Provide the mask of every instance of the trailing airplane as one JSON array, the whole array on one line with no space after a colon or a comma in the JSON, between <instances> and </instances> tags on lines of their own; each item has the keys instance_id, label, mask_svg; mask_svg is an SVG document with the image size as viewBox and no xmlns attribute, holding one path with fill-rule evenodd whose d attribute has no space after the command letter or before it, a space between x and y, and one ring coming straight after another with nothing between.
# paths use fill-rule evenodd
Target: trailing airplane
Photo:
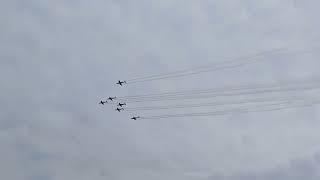
<instances>
[{"instance_id":1,"label":"trailing airplane","mask_svg":"<svg viewBox=\"0 0 320 180\"><path fill-rule=\"evenodd\" d=\"M120 103L116 106L118 106L122 107L126 105L126 103Z\"/></svg>"},{"instance_id":2,"label":"trailing airplane","mask_svg":"<svg viewBox=\"0 0 320 180\"><path fill-rule=\"evenodd\" d=\"M140 118L140 116L135 117L135 116L130 119L135 120L136 120Z\"/></svg>"},{"instance_id":3,"label":"trailing airplane","mask_svg":"<svg viewBox=\"0 0 320 180\"><path fill-rule=\"evenodd\" d=\"M100 104L103 105L108 102L106 101L100 101L99 105Z\"/></svg>"},{"instance_id":4,"label":"trailing airplane","mask_svg":"<svg viewBox=\"0 0 320 180\"><path fill-rule=\"evenodd\" d=\"M117 98L115 97L110 97L108 98L111 102L112 101Z\"/></svg>"},{"instance_id":5,"label":"trailing airplane","mask_svg":"<svg viewBox=\"0 0 320 180\"><path fill-rule=\"evenodd\" d=\"M121 85L119 86L124 86L122 85L128 83L125 81L120 81L120 80L115 84Z\"/></svg>"},{"instance_id":6,"label":"trailing airplane","mask_svg":"<svg viewBox=\"0 0 320 180\"><path fill-rule=\"evenodd\" d=\"M120 112L125 109L123 108L116 108L116 111Z\"/></svg>"}]
</instances>

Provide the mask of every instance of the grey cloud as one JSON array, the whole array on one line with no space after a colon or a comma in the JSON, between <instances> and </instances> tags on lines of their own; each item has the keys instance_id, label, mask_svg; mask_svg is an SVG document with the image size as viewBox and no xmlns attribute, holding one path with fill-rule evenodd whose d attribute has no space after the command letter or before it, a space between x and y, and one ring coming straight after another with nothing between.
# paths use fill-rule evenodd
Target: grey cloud
<instances>
[{"instance_id":1,"label":"grey cloud","mask_svg":"<svg viewBox=\"0 0 320 180\"><path fill-rule=\"evenodd\" d=\"M246 173L244 172L240 174L229 176L223 176L215 175L211 177L208 178L210 179L227 180L239 180L250 179L265 180L269 179L282 180L295 180L307 178L311 180L319 179L320 176L319 171L320 163L318 154L316 154L310 158L294 160L291 161L287 166L283 167L274 168L268 171L256 173L252 172L248 172Z\"/></svg>"},{"instance_id":2,"label":"grey cloud","mask_svg":"<svg viewBox=\"0 0 320 180\"><path fill-rule=\"evenodd\" d=\"M246 115L214 118L174 119L159 121L143 121L136 123L128 120L129 114L118 114L111 108L96 105L102 96L133 94L236 85L318 77L319 54L269 57L265 61L242 68L167 81L160 81L119 88L113 86L116 80L136 76L164 72L222 61L226 58L250 54L258 51L280 47L308 47L315 44L319 38L318 1L263 0L259 1L205 1L177 1L172 0L160 1L83 1L27 1L13 0L0 2L0 80L1 84L0 107L0 175L3 179L42 179L46 180L67 179L209 179L281 179L299 177L310 179L318 177L317 170L319 163L317 157L319 137L319 114L316 107L311 108L271 113L257 113Z\"/></svg>"}]
</instances>

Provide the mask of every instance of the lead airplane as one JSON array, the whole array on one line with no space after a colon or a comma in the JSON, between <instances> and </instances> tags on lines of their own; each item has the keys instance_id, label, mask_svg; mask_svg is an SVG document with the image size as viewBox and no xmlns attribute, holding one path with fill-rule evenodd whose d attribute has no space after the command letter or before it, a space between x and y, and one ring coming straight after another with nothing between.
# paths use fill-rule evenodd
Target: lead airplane
<instances>
[{"instance_id":1,"label":"lead airplane","mask_svg":"<svg viewBox=\"0 0 320 180\"><path fill-rule=\"evenodd\" d=\"M119 86L124 86L122 85L128 83L125 81L120 81L120 80L115 84L121 85Z\"/></svg>"},{"instance_id":2,"label":"lead airplane","mask_svg":"<svg viewBox=\"0 0 320 180\"><path fill-rule=\"evenodd\" d=\"M131 119L136 121L136 120L140 118L140 116L134 117L136 116L132 117Z\"/></svg>"}]
</instances>

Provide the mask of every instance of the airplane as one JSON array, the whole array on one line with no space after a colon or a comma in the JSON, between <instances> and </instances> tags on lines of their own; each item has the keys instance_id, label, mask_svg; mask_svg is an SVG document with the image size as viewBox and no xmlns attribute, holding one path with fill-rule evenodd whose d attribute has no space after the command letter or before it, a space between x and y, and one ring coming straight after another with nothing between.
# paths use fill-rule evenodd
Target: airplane
<instances>
[{"instance_id":1,"label":"airplane","mask_svg":"<svg viewBox=\"0 0 320 180\"><path fill-rule=\"evenodd\" d=\"M122 85L128 83L125 81L120 81L120 80L115 84L119 84L121 87Z\"/></svg>"},{"instance_id":2,"label":"airplane","mask_svg":"<svg viewBox=\"0 0 320 180\"><path fill-rule=\"evenodd\" d=\"M108 98L111 102L112 101L117 98L115 97L110 97Z\"/></svg>"},{"instance_id":3,"label":"airplane","mask_svg":"<svg viewBox=\"0 0 320 180\"><path fill-rule=\"evenodd\" d=\"M116 106L118 106L122 107L126 105L126 103L120 103Z\"/></svg>"},{"instance_id":4,"label":"airplane","mask_svg":"<svg viewBox=\"0 0 320 180\"><path fill-rule=\"evenodd\" d=\"M135 116L130 119L132 119L136 121L139 117L140 119L140 116L135 117Z\"/></svg>"},{"instance_id":5,"label":"airplane","mask_svg":"<svg viewBox=\"0 0 320 180\"><path fill-rule=\"evenodd\" d=\"M120 112L125 109L123 108L116 108L116 111Z\"/></svg>"},{"instance_id":6,"label":"airplane","mask_svg":"<svg viewBox=\"0 0 320 180\"><path fill-rule=\"evenodd\" d=\"M106 101L100 101L99 105L100 104L103 105L108 102Z\"/></svg>"}]
</instances>

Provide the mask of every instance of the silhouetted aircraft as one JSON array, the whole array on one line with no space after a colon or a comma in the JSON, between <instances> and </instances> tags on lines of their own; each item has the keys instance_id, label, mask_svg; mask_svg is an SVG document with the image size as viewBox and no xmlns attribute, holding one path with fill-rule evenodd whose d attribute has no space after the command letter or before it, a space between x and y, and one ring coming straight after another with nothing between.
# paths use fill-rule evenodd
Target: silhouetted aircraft
<instances>
[{"instance_id":1,"label":"silhouetted aircraft","mask_svg":"<svg viewBox=\"0 0 320 180\"><path fill-rule=\"evenodd\" d=\"M120 85L121 86L124 84L126 84L126 81L121 81L119 80L116 84Z\"/></svg>"},{"instance_id":2,"label":"silhouetted aircraft","mask_svg":"<svg viewBox=\"0 0 320 180\"><path fill-rule=\"evenodd\" d=\"M120 112L125 109L123 108L116 108L116 111Z\"/></svg>"},{"instance_id":3,"label":"silhouetted aircraft","mask_svg":"<svg viewBox=\"0 0 320 180\"><path fill-rule=\"evenodd\" d=\"M131 119L136 120L139 118L140 118L140 116L134 117L136 116L132 117Z\"/></svg>"},{"instance_id":4,"label":"silhouetted aircraft","mask_svg":"<svg viewBox=\"0 0 320 180\"><path fill-rule=\"evenodd\" d=\"M100 101L100 103L98 103L103 105L108 102L106 101Z\"/></svg>"},{"instance_id":5,"label":"silhouetted aircraft","mask_svg":"<svg viewBox=\"0 0 320 180\"><path fill-rule=\"evenodd\" d=\"M117 98L115 97L110 97L108 98L111 102L112 101Z\"/></svg>"},{"instance_id":6,"label":"silhouetted aircraft","mask_svg":"<svg viewBox=\"0 0 320 180\"><path fill-rule=\"evenodd\" d=\"M119 103L118 106L122 107L126 105L126 103Z\"/></svg>"}]
</instances>

